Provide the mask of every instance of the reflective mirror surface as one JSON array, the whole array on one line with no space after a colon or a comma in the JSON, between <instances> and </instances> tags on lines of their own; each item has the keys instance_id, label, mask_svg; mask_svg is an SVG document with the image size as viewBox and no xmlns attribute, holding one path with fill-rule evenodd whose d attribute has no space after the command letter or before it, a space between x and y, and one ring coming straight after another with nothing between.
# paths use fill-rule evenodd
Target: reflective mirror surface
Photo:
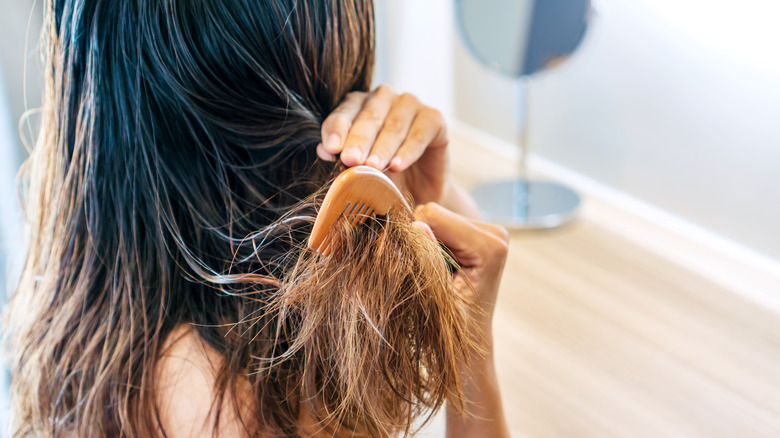
<instances>
[{"instance_id":1,"label":"reflective mirror surface","mask_svg":"<svg viewBox=\"0 0 780 438\"><path fill-rule=\"evenodd\" d=\"M518 140L521 151L518 173L519 179L489 183L476 188L472 193L484 217L489 221L501 224L511 229L534 228L553 228L561 225L574 217L580 205L580 196L570 188L556 183L527 179L526 161L528 156L528 108L529 76L559 65L578 48L585 35L591 14L591 0L456 0L457 18L462 38L474 56L490 68L519 79L521 85L518 100L523 128Z\"/></svg>"},{"instance_id":2,"label":"reflective mirror surface","mask_svg":"<svg viewBox=\"0 0 780 438\"><path fill-rule=\"evenodd\" d=\"M577 49L587 30L591 9L590 0L456 0L458 26L463 38L472 53L482 62L493 69L514 77L529 76L558 65Z\"/></svg>"}]
</instances>

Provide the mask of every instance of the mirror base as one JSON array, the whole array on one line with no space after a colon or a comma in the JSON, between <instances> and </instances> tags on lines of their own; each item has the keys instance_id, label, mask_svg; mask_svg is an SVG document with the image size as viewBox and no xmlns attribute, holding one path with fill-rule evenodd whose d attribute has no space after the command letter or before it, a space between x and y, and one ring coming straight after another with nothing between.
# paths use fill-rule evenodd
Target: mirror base
<instances>
[{"instance_id":1,"label":"mirror base","mask_svg":"<svg viewBox=\"0 0 780 438\"><path fill-rule=\"evenodd\" d=\"M520 179L490 183L480 186L473 190L472 194L478 205L485 220L491 222L499 224L509 229L534 229L555 228L569 221L577 214L581 201L580 196L573 190L565 186L551 182Z\"/></svg>"}]
</instances>

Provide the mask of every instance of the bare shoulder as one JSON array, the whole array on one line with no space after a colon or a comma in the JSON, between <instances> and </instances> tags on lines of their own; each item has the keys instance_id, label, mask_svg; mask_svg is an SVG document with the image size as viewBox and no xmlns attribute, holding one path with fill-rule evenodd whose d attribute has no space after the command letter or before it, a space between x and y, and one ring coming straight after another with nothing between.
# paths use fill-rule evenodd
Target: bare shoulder
<instances>
[{"instance_id":1,"label":"bare shoulder","mask_svg":"<svg viewBox=\"0 0 780 438\"><path fill-rule=\"evenodd\" d=\"M196 333L190 326L182 325L173 330L164 342L156 371L156 398L162 424L166 435L171 438L194 437L244 438L249 436L241 422L235 406L230 401L233 394L227 393L221 408L220 420L216 435L214 435L215 410L213 404L216 393L215 388L217 373L224 361L221 355L198 337ZM254 410L252 389L250 383L245 380L239 383L237 399L244 421L252 421ZM314 418L304 412L300 418L299 429L300 434L308 438L322 438L331 436L316 424ZM343 430L338 436L348 436L358 438L366 436ZM269 436L258 431L251 435ZM247 426L257 429L259 424L251 424Z\"/></svg>"},{"instance_id":2,"label":"bare shoulder","mask_svg":"<svg viewBox=\"0 0 780 438\"><path fill-rule=\"evenodd\" d=\"M181 324L165 339L156 371L156 398L161 422L167 436L174 438L179 437L213 437L216 409L213 405L217 372L223 364L223 359L220 354L200 339L191 327ZM220 423L216 434L220 437L242 437L247 436L232 403L226 402L221 406ZM232 394L227 394L225 399L230 399Z\"/></svg>"}]
</instances>

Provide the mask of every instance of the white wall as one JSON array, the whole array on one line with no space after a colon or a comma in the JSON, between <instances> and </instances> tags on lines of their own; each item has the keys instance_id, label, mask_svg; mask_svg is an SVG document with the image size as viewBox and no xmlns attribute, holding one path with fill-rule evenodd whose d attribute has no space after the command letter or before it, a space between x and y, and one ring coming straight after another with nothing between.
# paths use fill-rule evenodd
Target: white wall
<instances>
[{"instance_id":1,"label":"white wall","mask_svg":"<svg viewBox=\"0 0 780 438\"><path fill-rule=\"evenodd\" d=\"M454 112L453 75L452 71L454 35L453 4L451 0L375 0L378 32L377 51L377 71L375 82L389 84L399 92L411 92L418 96L423 102L442 111L446 117L451 117Z\"/></svg>"},{"instance_id":2,"label":"white wall","mask_svg":"<svg viewBox=\"0 0 780 438\"><path fill-rule=\"evenodd\" d=\"M19 120L28 108L38 108L41 103L41 65L38 41L41 29L42 13L42 1L17 0L1 3L0 10L0 304L5 301L6 286L13 285L24 255L19 248L23 248L22 235L22 218L16 186L16 176L19 165L26 156L19 129ZM31 134L36 131L36 126L28 125L30 129L24 129L28 140L32 138ZM30 119L34 125L35 118Z\"/></svg>"},{"instance_id":3,"label":"white wall","mask_svg":"<svg viewBox=\"0 0 780 438\"><path fill-rule=\"evenodd\" d=\"M42 77L40 71L41 63L40 48L38 42L41 30L42 14L42 0L0 0L0 62L4 76L4 83L6 90L6 97L0 105L8 105L10 120L14 133L11 147L15 147L20 156L25 155L20 136L16 135L19 119L28 108L38 108L41 103L41 91ZM0 142L0 149L8 146Z\"/></svg>"},{"instance_id":4,"label":"white wall","mask_svg":"<svg viewBox=\"0 0 780 438\"><path fill-rule=\"evenodd\" d=\"M776 260L780 260L780 90L780 27L771 21L780 17L780 3L770 0L747 0L738 3L713 0L602 0L599 16L580 51L558 70L544 74L532 83L530 115L531 151L568 168L652 204ZM510 141L515 140L515 83L490 72L478 65L457 41L454 60L456 115L462 120Z\"/></svg>"},{"instance_id":5,"label":"white wall","mask_svg":"<svg viewBox=\"0 0 780 438\"><path fill-rule=\"evenodd\" d=\"M40 105L40 73L37 40L40 31L41 13L41 0L37 1L37 8L33 11L33 0L6 0L0 3L0 306L5 302L7 286L13 287L18 277L23 260L22 217L18 201L15 178L18 167L25 154L17 127L19 119L25 110L25 73L27 76L27 101L30 107L34 108ZM7 388L10 380L9 375L0 363L0 435L5 436L10 404L8 398ZM23 66L26 58L29 62L26 73ZM31 42L25 47L25 34Z\"/></svg>"}]
</instances>

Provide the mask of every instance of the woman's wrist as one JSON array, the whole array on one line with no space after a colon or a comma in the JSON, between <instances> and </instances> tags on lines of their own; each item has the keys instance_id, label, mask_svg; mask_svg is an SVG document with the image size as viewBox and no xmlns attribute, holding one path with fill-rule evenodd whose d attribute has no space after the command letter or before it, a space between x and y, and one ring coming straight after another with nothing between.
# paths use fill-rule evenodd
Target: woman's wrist
<instances>
[{"instance_id":1,"label":"woman's wrist","mask_svg":"<svg viewBox=\"0 0 780 438\"><path fill-rule=\"evenodd\" d=\"M460 412L452 407L447 407L447 438L453 438L467 437L472 438L484 437L500 438L509 436L501 398L499 385L491 350L474 359L462 368L464 405L465 412Z\"/></svg>"},{"instance_id":2,"label":"woman's wrist","mask_svg":"<svg viewBox=\"0 0 780 438\"><path fill-rule=\"evenodd\" d=\"M487 364L492 364L494 359L494 347L492 333L491 331L480 330L478 335L476 335L474 341L475 343L469 354L469 362L474 364L477 366L483 366Z\"/></svg>"},{"instance_id":3,"label":"woman's wrist","mask_svg":"<svg viewBox=\"0 0 780 438\"><path fill-rule=\"evenodd\" d=\"M476 203L466 190L462 188L452 176L449 176L445 184L439 204L452 211L463 216L473 219L481 220L479 209Z\"/></svg>"}]
</instances>

